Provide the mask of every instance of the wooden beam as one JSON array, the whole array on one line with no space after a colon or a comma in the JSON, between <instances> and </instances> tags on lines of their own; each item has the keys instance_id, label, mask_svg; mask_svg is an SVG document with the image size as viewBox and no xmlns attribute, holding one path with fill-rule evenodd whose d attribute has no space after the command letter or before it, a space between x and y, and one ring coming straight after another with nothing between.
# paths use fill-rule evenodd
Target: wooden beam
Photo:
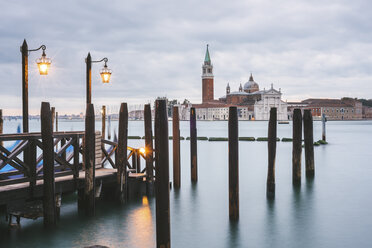
<instances>
[{"instance_id":1,"label":"wooden beam","mask_svg":"<svg viewBox=\"0 0 372 248\"><path fill-rule=\"evenodd\" d=\"M163 248L170 247L170 231L169 188L169 156L168 123L166 100L156 100L155 113L155 158L156 182L155 180L156 188L156 232L157 248Z\"/></svg>"},{"instance_id":2,"label":"wooden beam","mask_svg":"<svg viewBox=\"0 0 372 248\"><path fill-rule=\"evenodd\" d=\"M85 155L85 180L84 201L84 205L85 213L89 216L93 216L95 212L95 121L94 108L93 104L89 103L86 108L85 129L85 145L84 149Z\"/></svg>"},{"instance_id":3,"label":"wooden beam","mask_svg":"<svg viewBox=\"0 0 372 248\"><path fill-rule=\"evenodd\" d=\"M300 109L294 109L293 116L293 130L292 157L292 179L293 185L301 185L301 164L302 142L302 114Z\"/></svg>"},{"instance_id":4,"label":"wooden beam","mask_svg":"<svg viewBox=\"0 0 372 248\"><path fill-rule=\"evenodd\" d=\"M275 165L277 134L277 108L271 108L270 111L270 116L268 130L268 166L267 187L267 195L270 199L271 198L275 196Z\"/></svg>"},{"instance_id":5,"label":"wooden beam","mask_svg":"<svg viewBox=\"0 0 372 248\"><path fill-rule=\"evenodd\" d=\"M153 163L153 149L152 128L152 123L151 108L150 104L146 104L144 107L144 116L145 136L145 140L146 160L146 180L148 187L153 181L154 177L153 168L154 168ZM148 189L150 190L149 186Z\"/></svg>"},{"instance_id":6,"label":"wooden beam","mask_svg":"<svg viewBox=\"0 0 372 248\"><path fill-rule=\"evenodd\" d=\"M304 110L303 124L304 126L304 134L305 152L306 172L306 177L313 177L315 169L314 168L314 154L313 127L313 121L312 117L311 110L307 109L308 110Z\"/></svg>"},{"instance_id":7,"label":"wooden beam","mask_svg":"<svg viewBox=\"0 0 372 248\"><path fill-rule=\"evenodd\" d=\"M190 156L191 166L191 181L196 182L198 178L197 171L197 136L196 119L196 115L195 108L192 107L190 111L190 152L191 158Z\"/></svg>"},{"instance_id":8,"label":"wooden beam","mask_svg":"<svg viewBox=\"0 0 372 248\"><path fill-rule=\"evenodd\" d=\"M43 148L43 153L44 177L43 175L44 182L43 193L44 191L43 198L44 224L46 228L56 226L56 216L55 193L54 165L53 137L52 118L49 102L42 102L41 109L41 132Z\"/></svg>"},{"instance_id":9,"label":"wooden beam","mask_svg":"<svg viewBox=\"0 0 372 248\"><path fill-rule=\"evenodd\" d=\"M127 197L127 168L126 164L127 158L127 149L128 127L128 110L127 103L121 103L119 115L119 132L117 152L117 165L116 163L117 171L117 197L118 201L122 203L126 201Z\"/></svg>"},{"instance_id":10,"label":"wooden beam","mask_svg":"<svg viewBox=\"0 0 372 248\"><path fill-rule=\"evenodd\" d=\"M238 118L237 107L229 107L228 133L229 135L229 145L228 149L229 155L229 219L235 221L239 219L239 155Z\"/></svg>"},{"instance_id":11,"label":"wooden beam","mask_svg":"<svg viewBox=\"0 0 372 248\"><path fill-rule=\"evenodd\" d=\"M173 138L173 177L174 187L176 188L180 188L181 184L181 180L180 155L180 139L179 118L179 110L177 106L174 106L173 109L173 119L172 117L173 130L172 134Z\"/></svg>"}]
</instances>

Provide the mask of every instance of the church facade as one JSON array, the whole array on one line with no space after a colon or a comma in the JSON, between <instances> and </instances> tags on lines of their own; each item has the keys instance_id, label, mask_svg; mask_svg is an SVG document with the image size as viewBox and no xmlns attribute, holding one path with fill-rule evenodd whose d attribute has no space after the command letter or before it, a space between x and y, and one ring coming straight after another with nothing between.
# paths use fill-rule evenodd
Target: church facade
<instances>
[{"instance_id":1,"label":"church facade","mask_svg":"<svg viewBox=\"0 0 372 248\"><path fill-rule=\"evenodd\" d=\"M202 104L193 104L192 106L196 108L197 119L202 120L228 120L229 106L236 106L238 110L238 116L239 120L268 120L269 118L270 109L273 107L277 107L277 120L288 120L287 109L287 103L281 100L282 93L280 89L278 90L274 89L273 84L271 84L271 88L267 90L266 89L260 90L259 84L254 81L252 73L249 79L244 85L240 84L238 91L232 91L228 82L226 89L226 95L221 97L217 100L214 99L214 84L213 65L211 61L208 44L202 69Z\"/></svg>"}]
</instances>

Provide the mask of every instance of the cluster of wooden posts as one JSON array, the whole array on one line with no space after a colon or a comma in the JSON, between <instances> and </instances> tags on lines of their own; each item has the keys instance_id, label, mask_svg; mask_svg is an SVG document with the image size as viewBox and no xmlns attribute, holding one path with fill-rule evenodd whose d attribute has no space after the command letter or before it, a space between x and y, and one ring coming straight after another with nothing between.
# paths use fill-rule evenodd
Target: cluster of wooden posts
<instances>
[{"instance_id":1,"label":"cluster of wooden posts","mask_svg":"<svg viewBox=\"0 0 372 248\"><path fill-rule=\"evenodd\" d=\"M156 231L157 247L170 247L170 211L169 192L170 188L169 179L169 141L167 108L165 100L155 100L155 142L153 146L151 108L148 103L144 108L146 163L145 174L147 192L152 192L155 187L156 201ZM52 110L49 103L43 102L41 108L41 133L43 152L43 201L44 223L47 227L56 225L56 207L54 183L55 171L55 154L54 150ZM94 215L95 207L95 175L96 143L94 106L88 103L86 111L84 143L83 147L85 176L83 189L78 192L78 201L79 209L83 209L88 215ZM305 110L303 117L300 109L295 109L293 117L293 148L292 152L293 174L293 184L298 186L301 182L302 124L304 129L306 177L314 177L313 121L310 110ZM229 211L229 216L232 221L239 219L239 145L238 116L237 107L229 107L228 131ZM115 198L124 203L127 199L128 173L127 169L128 125L128 109L126 103L122 103L119 111L118 140L115 152L116 182ZM277 108L271 108L268 129L268 158L267 197L275 197L275 163L277 136ZM178 107L173 107L173 184L175 188L181 188L180 138L179 117ZM191 108L190 115L190 143L191 181L196 183L198 179L197 158L197 139L196 116L195 108ZM0 131L2 128L2 111L0 111ZM105 119L105 109L102 110L103 120ZM79 148L73 152L79 155ZM102 131L104 132L105 126L104 121Z\"/></svg>"}]
</instances>

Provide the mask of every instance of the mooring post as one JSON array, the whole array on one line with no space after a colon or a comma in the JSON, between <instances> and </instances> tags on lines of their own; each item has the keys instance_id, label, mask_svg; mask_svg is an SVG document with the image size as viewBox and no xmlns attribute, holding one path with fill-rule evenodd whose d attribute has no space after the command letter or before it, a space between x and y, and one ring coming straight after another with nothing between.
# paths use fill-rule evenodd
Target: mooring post
<instances>
[{"instance_id":1,"label":"mooring post","mask_svg":"<svg viewBox=\"0 0 372 248\"><path fill-rule=\"evenodd\" d=\"M55 131L58 132L58 112L56 112L55 117L55 127L56 125Z\"/></svg>"},{"instance_id":2,"label":"mooring post","mask_svg":"<svg viewBox=\"0 0 372 248\"><path fill-rule=\"evenodd\" d=\"M144 115L145 137L145 148L146 156L145 154L146 160L146 178L147 194L152 197L154 191L153 186L153 179L154 175L153 168L153 149L152 128L152 123L151 108L150 104L146 104L144 107Z\"/></svg>"},{"instance_id":3,"label":"mooring post","mask_svg":"<svg viewBox=\"0 0 372 248\"><path fill-rule=\"evenodd\" d=\"M105 136L106 132L106 106L104 105L103 104L101 112L102 116L102 139L105 139L106 135Z\"/></svg>"},{"instance_id":4,"label":"mooring post","mask_svg":"<svg viewBox=\"0 0 372 248\"><path fill-rule=\"evenodd\" d=\"M193 182L197 182L198 177L197 174L197 135L196 120L196 116L195 109L193 106L190 111L190 149L191 159L190 157L191 163L191 179Z\"/></svg>"},{"instance_id":5,"label":"mooring post","mask_svg":"<svg viewBox=\"0 0 372 248\"><path fill-rule=\"evenodd\" d=\"M157 248L170 248L170 217L169 184L169 156L168 123L168 119L166 101L164 100L156 100L155 113L155 158L156 182L155 180L156 188L156 232Z\"/></svg>"},{"instance_id":6,"label":"mooring post","mask_svg":"<svg viewBox=\"0 0 372 248\"><path fill-rule=\"evenodd\" d=\"M127 103L121 103L119 115L119 128L118 126L119 135L118 139L117 156L117 198L121 204L127 200L127 164L126 166L127 160L127 150L128 128L128 112Z\"/></svg>"},{"instance_id":7,"label":"mooring post","mask_svg":"<svg viewBox=\"0 0 372 248\"><path fill-rule=\"evenodd\" d=\"M55 107L51 107L52 121L52 129L54 133L55 128L54 130L55 124Z\"/></svg>"},{"instance_id":8,"label":"mooring post","mask_svg":"<svg viewBox=\"0 0 372 248\"><path fill-rule=\"evenodd\" d=\"M277 108L271 108L270 111L270 115L268 131L268 166L267 187L267 196L270 197L274 197L275 195L275 165L277 134Z\"/></svg>"},{"instance_id":9,"label":"mooring post","mask_svg":"<svg viewBox=\"0 0 372 248\"><path fill-rule=\"evenodd\" d=\"M323 112L322 117L322 140L325 141L326 141L326 120L327 122L325 114Z\"/></svg>"},{"instance_id":10,"label":"mooring post","mask_svg":"<svg viewBox=\"0 0 372 248\"><path fill-rule=\"evenodd\" d=\"M293 138L292 143L293 141L292 148L292 179L293 185L300 185L301 183L301 164L302 142L302 114L300 109L294 109L293 116Z\"/></svg>"},{"instance_id":11,"label":"mooring post","mask_svg":"<svg viewBox=\"0 0 372 248\"><path fill-rule=\"evenodd\" d=\"M229 148L228 146L229 160L229 216L230 220L239 220L239 146L238 141L239 143L238 132L238 120L237 107L229 107L228 133L228 142Z\"/></svg>"},{"instance_id":12,"label":"mooring post","mask_svg":"<svg viewBox=\"0 0 372 248\"><path fill-rule=\"evenodd\" d=\"M93 216L95 212L95 121L94 108L93 104L89 103L86 108L85 129L85 142L84 146L85 160L85 182L84 199L85 213L89 216Z\"/></svg>"},{"instance_id":13,"label":"mooring post","mask_svg":"<svg viewBox=\"0 0 372 248\"><path fill-rule=\"evenodd\" d=\"M108 126L107 130L108 128L107 133L108 133L107 136L109 141L111 138L111 115L108 115Z\"/></svg>"},{"instance_id":14,"label":"mooring post","mask_svg":"<svg viewBox=\"0 0 372 248\"><path fill-rule=\"evenodd\" d=\"M44 223L44 227L52 227L56 225L56 215L55 192L54 166L54 160L53 137L52 116L50 108L50 104L47 102L42 102L41 109L41 131L43 151L43 201Z\"/></svg>"},{"instance_id":15,"label":"mooring post","mask_svg":"<svg viewBox=\"0 0 372 248\"><path fill-rule=\"evenodd\" d=\"M180 166L180 139L179 118L179 109L176 105L173 108L173 136L173 179L174 187L176 188L180 188L181 180L181 178L180 173L181 175Z\"/></svg>"},{"instance_id":16,"label":"mooring post","mask_svg":"<svg viewBox=\"0 0 372 248\"><path fill-rule=\"evenodd\" d=\"M311 110L307 109L308 110L304 110L304 115L303 119L304 125L304 134L305 152L306 172L306 177L313 177L314 175L314 154L313 133L313 121L312 117Z\"/></svg>"}]
</instances>

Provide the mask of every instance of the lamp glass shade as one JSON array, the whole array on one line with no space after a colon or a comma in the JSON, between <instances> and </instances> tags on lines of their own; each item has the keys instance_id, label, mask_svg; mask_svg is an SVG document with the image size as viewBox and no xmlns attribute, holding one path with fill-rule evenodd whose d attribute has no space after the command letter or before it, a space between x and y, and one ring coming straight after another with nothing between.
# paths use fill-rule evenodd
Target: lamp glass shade
<instances>
[{"instance_id":1,"label":"lamp glass shade","mask_svg":"<svg viewBox=\"0 0 372 248\"><path fill-rule=\"evenodd\" d=\"M109 70L106 64L103 68L102 70L101 68L100 74L102 79L102 83L109 83L110 81L110 79L112 72L110 69Z\"/></svg>"},{"instance_id":2,"label":"lamp glass shade","mask_svg":"<svg viewBox=\"0 0 372 248\"><path fill-rule=\"evenodd\" d=\"M40 75L48 75L48 71L51 63L52 62L50 58L47 58L45 54L44 54L40 57L42 58L37 59L36 61L39 71Z\"/></svg>"}]
</instances>

